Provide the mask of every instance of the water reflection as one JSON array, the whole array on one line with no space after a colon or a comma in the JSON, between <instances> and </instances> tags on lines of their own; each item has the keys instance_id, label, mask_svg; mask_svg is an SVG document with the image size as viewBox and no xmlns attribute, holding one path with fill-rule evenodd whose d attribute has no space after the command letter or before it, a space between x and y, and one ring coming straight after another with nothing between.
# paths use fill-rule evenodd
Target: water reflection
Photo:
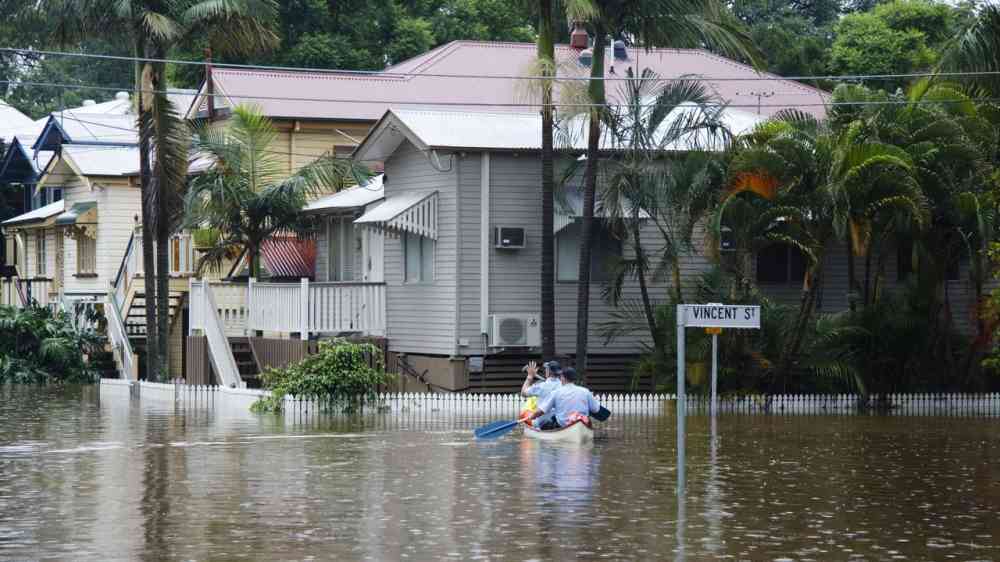
<instances>
[{"instance_id":1,"label":"water reflection","mask_svg":"<svg viewBox=\"0 0 1000 562\"><path fill-rule=\"evenodd\" d=\"M599 432L594 444L582 447L543 443L513 435L497 441L478 443L469 438L470 429L488 420L421 413L411 419L374 415L307 422L254 416L244 411L178 410L171 401L131 403L127 396L98 398L89 390L20 390L0 386L0 516L0 559L148 560L280 559L411 560L444 559L780 559L998 559L1000 472L994 422L980 419L832 417L690 417L681 441L673 417L616 416ZM678 470L677 458L684 458L687 470Z\"/></svg>"}]
</instances>

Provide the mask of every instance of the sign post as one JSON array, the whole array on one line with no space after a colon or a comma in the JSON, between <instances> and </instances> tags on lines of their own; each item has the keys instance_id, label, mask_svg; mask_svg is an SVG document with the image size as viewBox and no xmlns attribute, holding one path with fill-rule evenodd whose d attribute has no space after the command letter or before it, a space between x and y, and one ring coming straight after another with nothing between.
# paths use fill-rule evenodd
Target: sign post
<instances>
[{"instance_id":1,"label":"sign post","mask_svg":"<svg viewBox=\"0 0 1000 562\"><path fill-rule=\"evenodd\" d=\"M680 304L676 307L677 351L677 426L678 444L682 443L685 433L686 400L685 381L685 327L699 327L713 329L729 328L738 329L760 329L760 307L752 305L726 305L713 303L711 304ZM711 412L715 414L717 398L717 370L718 334L713 332L711 398ZM681 486L684 479L683 449L678 445L678 485Z\"/></svg>"}]
</instances>

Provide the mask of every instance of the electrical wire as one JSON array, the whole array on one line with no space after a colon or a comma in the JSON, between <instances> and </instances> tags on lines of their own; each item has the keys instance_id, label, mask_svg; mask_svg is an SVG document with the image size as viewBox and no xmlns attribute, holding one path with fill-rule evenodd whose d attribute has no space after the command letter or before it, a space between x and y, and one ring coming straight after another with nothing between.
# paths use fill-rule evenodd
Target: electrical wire
<instances>
[{"instance_id":1,"label":"electrical wire","mask_svg":"<svg viewBox=\"0 0 1000 562\"><path fill-rule=\"evenodd\" d=\"M440 78L567 81L637 81L641 80L660 81L686 80L695 81L835 81L891 80L926 77L963 77L1000 75L1000 71L917 72L911 73L877 74L779 76L769 73L754 77L683 76L647 78L634 77L544 76L465 74L441 73L401 72L390 70L348 70L259 65L138 57L57 51L2 47L0 51L26 55L77 57L134 62L150 62L196 66L211 66L215 68L227 68L268 71L303 72L323 74L354 75L364 77L404 78L417 77Z\"/></svg>"},{"instance_id":2,"label":"electrical wire","mask_svg":"<svg viewBox=\"0 0 1000 562\"><path fill-rule=\"evenodd\" d=\"M226 98L265 101L290 101L324 103L369 104L391 106L416 106L427 111L445 111L443 107L461 108L482 107L511 108L540 108L543 104L535 102L437 102L394 100L368 100L341 98L304 98L284 96L238 95L215 93L202 93L198 95ZM882 106L990 102L999 102L999 97L934 100L889 100L833 101L810 103L799 102L774 104L756 103L737 104L722 102L711 102L698 104L703 107L718 108L762 109L817 108L825 108L843 106ZM82 90L124 91L122 87L113 87L58 83L9 80L0 80L0 84L15 86L22 85ZM634 104L605 102L607 103L552 103L547 106L555 108L572 108L579 109L601 107L607 108L626 107L654 107L655 103ZM155 94L177 94L168 90L143 90L143 92Z\"/></svg>"}]
</instances>

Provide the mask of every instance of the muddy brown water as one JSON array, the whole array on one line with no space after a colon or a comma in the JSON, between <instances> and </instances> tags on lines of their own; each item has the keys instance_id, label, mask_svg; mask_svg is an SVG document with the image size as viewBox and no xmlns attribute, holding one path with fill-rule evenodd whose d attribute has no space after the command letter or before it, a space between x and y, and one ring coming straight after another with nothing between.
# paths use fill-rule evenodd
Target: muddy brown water
<instances>
[{"instance_id":1,"label":"muddy brown water","mask_svg":"<svg viewBox=\"0 0 1000 562\"><path fill-rule=\"evenodd\" d=\"M495 441L475 442L470 431L487 419L439 414L336 417L301 422L245 413L176 409L172 404L99 397L96 389L51 389L0 387L0 560L94 560L571 560L630 559L697 560L1000 560L1000 420L984 418L824 416L720 416L713 431L709 418L693 416L687 420L685 494L677 496L677 430L673 417L613 416L589 446L563 446L526 440L516 433Z\"/></svg>"}]
</instances>

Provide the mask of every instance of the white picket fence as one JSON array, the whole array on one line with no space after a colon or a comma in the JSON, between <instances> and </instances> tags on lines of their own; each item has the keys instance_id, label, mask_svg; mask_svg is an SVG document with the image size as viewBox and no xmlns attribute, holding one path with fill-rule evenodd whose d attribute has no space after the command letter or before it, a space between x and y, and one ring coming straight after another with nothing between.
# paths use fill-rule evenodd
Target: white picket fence
<instances>
[{"instance_id":1,"label":"white picket fence","mask_svg":"<svg viewBox=\"0 0 1000 562\"><path fill-rule=\"evenodd\" d=\"M1000 393L988 394L912 394L871 397L864 404L858 395L792 395L724 397L718 402L718 413L730 415L856 415L868 412L913 416L1000 416ZM523 402L522 398L515 394L391 393L381 394L368 410L389 414L436 413L463 416L516 416ZM195 385L134 382L133 395L156 400L170 400L185 408L215 407L225 400L227 408L243 404L247 408L269 392L264 390ZM675 413L677 397L671 394L604 394L596 398L616 415L658 415ZM330 409L322 399L292 397L285 397L285 415L301 415L313 413L328 413ZM687 396L686 405L688 415L704 415L710 411L710 402L705 396ZM106 379L100 384L111 386L129 385L128 381Z\"/></svg>"}]
</instances>

